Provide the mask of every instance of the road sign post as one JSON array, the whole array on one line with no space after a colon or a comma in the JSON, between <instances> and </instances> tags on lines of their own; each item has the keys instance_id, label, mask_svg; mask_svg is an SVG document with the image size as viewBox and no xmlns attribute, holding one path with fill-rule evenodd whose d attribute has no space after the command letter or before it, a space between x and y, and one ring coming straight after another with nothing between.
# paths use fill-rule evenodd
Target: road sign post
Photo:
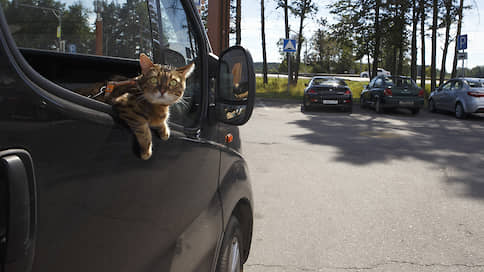
<instances>
[{"instance_id":1,"label":"road sign post","mask_svg":"<svg viewBox=\"0 0 484 272\"><path fill-rule=\"evenodd\" d=\"M467 49L468 43L467 34L463 34L465 35L459 35L457 39L457 46L458 50L462 50L462 52L459 52L457 57L462 60L462 77L466 76L465 75L465 69L464 62L465 64L465 59L467 59L467 53L464 51Z\"/></svg>"},{"instance_id":2,"label":"road sign post","mask_svg":"<svg viewBox=\"0 0 484 272\"><path fill-rule=\"evenodd\" d=\"M287 91L289 95L290 89L291 69L291 55L290 53L296 52L296 40L292 39L284 39L283 48L283 52L287 53L288 72L287 77Z\"/></svg>"}]
</instances>

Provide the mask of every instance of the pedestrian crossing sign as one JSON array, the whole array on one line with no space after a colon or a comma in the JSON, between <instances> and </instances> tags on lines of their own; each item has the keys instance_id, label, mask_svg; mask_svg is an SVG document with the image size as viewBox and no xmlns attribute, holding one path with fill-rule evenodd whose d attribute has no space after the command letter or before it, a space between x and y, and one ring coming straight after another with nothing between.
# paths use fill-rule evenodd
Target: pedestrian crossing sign
<instances>
[{"instance_id":1,"label":"pedestrian crossing sign","mask_svg":"<svg viewBox=\"0 0 484 272\"><path fill-rule=\"evenodd\" d=\"M296 40L292 39L284 39L283 50L283 52L296 52Z\"/></svg>"}]
</instances>

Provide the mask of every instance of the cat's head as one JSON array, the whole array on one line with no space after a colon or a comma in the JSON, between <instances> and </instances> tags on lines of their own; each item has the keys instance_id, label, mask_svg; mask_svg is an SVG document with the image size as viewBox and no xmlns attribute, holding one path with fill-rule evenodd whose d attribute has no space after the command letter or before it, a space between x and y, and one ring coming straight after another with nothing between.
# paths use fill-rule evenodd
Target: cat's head
<instances>
[{"instance_id":1,"label":"cat's head","mask_svg":"<svg viewBox=\"0 0 484 272\"><path fill-rule=\"evenodd\" d=\"M195 67L194 62L183 67L177 68L155 64L151 60L146 54L140 54L140 65L143 76L140 82L141 87L143 90L143 95L148 102L155 104L171 105L177 102L183 96L186 85L186 80L192 73Z\"/></svg>"}]
</instances>

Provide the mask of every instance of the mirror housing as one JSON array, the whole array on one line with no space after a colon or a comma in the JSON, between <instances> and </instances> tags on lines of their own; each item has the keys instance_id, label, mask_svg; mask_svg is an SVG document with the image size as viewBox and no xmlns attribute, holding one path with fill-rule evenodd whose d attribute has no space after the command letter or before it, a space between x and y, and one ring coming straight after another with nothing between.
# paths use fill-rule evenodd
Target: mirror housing
<instances>
[{"instance_id":1,"label":"mirror housing","mask_svg":"<svg viewBox=\"0 0 484 272\"><path fill-rule=\"evenodd\" d=\"M303 84L306 86L304 87L308 87L308 83Z\"/></svg>"},{"instance_id":2,"label":"mirror housing","mask_svg":"<svg viewBox=\"0 0 484 272\"><path fill-rule=\"evenodd\" d=\"M249 52L244 48L240 46L233 46L224 51L221 55L218 62L218 67L215 111L216 119L221 122L232 125L243 125L250 119L255 103L255 98L256 82L253 61Z\"/></svg>"}]
</instances>

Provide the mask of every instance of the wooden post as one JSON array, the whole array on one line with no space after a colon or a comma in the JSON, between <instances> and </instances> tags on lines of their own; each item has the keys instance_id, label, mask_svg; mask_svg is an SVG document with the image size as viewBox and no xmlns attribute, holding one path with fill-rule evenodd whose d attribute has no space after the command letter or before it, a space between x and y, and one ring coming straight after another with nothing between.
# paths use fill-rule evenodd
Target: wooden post
<instances>
[{"instance_id":1,"label":"wooden post","mask_svg":"<svg viewBox=\"0 0 484 272\"><path fill-rule=\"evenodd\" d=\"M208 34L213 51L216 55L220 55L224 49L228 48L229 44L229 30L230 8L230 0L210 0L208 3L208 20L207 24L208 30Z\"/></svg>"},{"instance_id":2,"label":"wooden post","mask_svg":"<svg viewBox=\"0 0 484 272\"><path fill-rule=\"evenodd\" d=\"M96 55L102 56L103 54L103 22L101 17L99 15L96 21Z\"/></svg>"}]
</instances>

